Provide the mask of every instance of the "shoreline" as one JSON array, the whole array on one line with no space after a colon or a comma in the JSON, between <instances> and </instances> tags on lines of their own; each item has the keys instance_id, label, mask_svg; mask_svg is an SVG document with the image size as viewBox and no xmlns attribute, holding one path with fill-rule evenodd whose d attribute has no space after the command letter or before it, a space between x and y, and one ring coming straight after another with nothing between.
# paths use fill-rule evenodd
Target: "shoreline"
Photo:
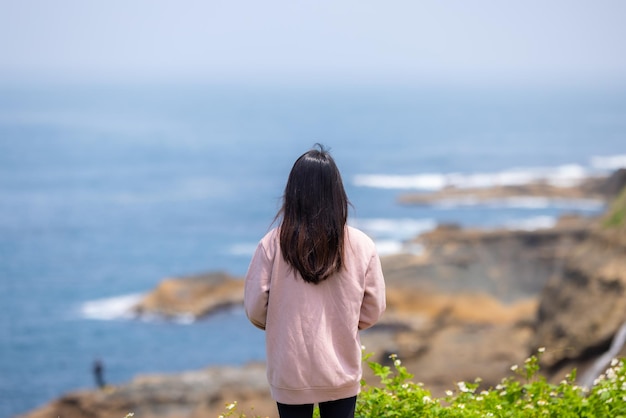
<instances>
[{"instance_id":1,"label":"shoreline","mask_svg":"<svg viewBox=\"0 0 626 418\"><path fill-rule=\"evenodd\" d=\"M548 347L544 357L545 372L549 379L558 377L569 367L588 368L594 357L605 351L606 331L626 320L613 313L601 332L595 332L589 328L596 322L586 321L582 330L573 326L555 340L554 326L564 320L571 324L580 322L581 308L566 301L583 297L586 316L596 315L588 308L597 303L604 304L611 298L626 307L626 296L602 293L602 286L593 284L615 271L626 272L626 243L621 232L606 232L600 227L606 215L594 218L563 216L553 227L530 231L464 229L457 226L442 225L411 240L424 249L418 254L398 254L381 258L388 288L388 308L380 324L361 336L366 349L376 351L375 360L384 363L391 352L397 354L407 368L437 396L457 382L482 377L484 386L494 385L540 344ZM128 383L116 386L111 392L93 391L73 392L23 416L37 418L61 413L68 418L75 417L69 408L104 409L94 416L107 418L119 415L121 406L135 405L135 410L146 411L159 410L162 417L174 401L188 416L199 411L210 414L223 412L223 403L237 400L242 410L253 406L258 414L267 406L273 415L274 402L269 399L263 373L258 373L259 364L234 368L233 376L240 376L235 386L224 385L220 391L186 397L184 403L159 394L189 390L189 382L202 382L208 372L216 376L229 367L213 367L204 371L171 374L166 376L140 375ZM134 308L136 314L156 314L172 318L184 313L199 318L229 306L237 306L243 299L243 283L241 279L217 272L198 276L165 279ZM585 347L596 347L592 353L581 346L577 357L559 348L561 344L572 345L572 337L580 341L580 332L586 335ZM590 289L578 289L570 283L583 271ZM614 267L606 272L593 266L600 261ZM626 276L618 276L618 285L626 288ZM121 401L116 407L107 408L113 398ZM194 386L193 393L201 393L200 386ZM580 258L580 251L593 256ZM565 294L554 293L556 289L565 289ZM256 383L247 382L254 374Z\"/></svg>"}]
</instances>

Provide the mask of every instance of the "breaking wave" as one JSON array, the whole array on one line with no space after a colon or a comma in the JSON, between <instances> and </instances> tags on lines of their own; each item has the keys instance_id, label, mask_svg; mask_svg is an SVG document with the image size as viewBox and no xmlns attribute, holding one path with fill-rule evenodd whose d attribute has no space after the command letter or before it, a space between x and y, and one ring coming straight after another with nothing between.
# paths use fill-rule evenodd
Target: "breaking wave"
<instances>
[{"instance_id":1,"label":"breaking wave","mask_svg":"<svg viewBox=\"0 0 626 418\"><path fill-rule=\"evenodd\" d=\"M626 168L626 154L621 155L607 156L595 156L591 158L591 166L598 170L610 170L608 171L616 170L622 168Z\"/></svg>"},{"instance_id":2,"label":"breaking wave","mask_svg":"<svg viewBox=\"0 0 626 418\"><path fill-rule=\"evenodd\" d=\"M359 218L350 220L351 225L361 230L371 237L374 241L379 255L387 255L403 253L410 253L414 254L418 253L422 250L420 246L409 241L410 240L437 227L437 222L433 219L421 219L401 218L397 219L381 218Z\"/></svg>"},{"instance_id":3,"label":"breaking wave","mask_svg":"<svg viewBox=\"0 0 626 418\"><path fill-rule=\"evenodd\" d=\"M574 199L520 196L516 197L485 199L480 199L473 197L451 198L439 200L431 205L441 209L448 209L460 207L480 206L490 208L538 209L545 209L550 208L568 210L587 211L591 212L601 210L605 205L604 201L593 199Z\"/></svg>"},{"instance_id":4,"label":"breaking wave","mask_svg":"<svg viewBox=\"0 0 626 418\"><path fill-rule=\"evenodd\" d=\"M130 294L115 297L99 299L85 302L80 307L80 313L83 318L97 320L107 320L130 319L135 318L136 316L132 309L135 304L138 303L143 296L143 294Z\"/></svg>"},{"instance_id":5,"label":"breaking wave","mask_svg":"<svg viewBox=\"0 0 626 418\"><path fill-rule=\"evenodd\" d=\"M472 173L468 174L454 173L430 173L410 175L387 175L383 174L363 175L354 176L354 182L355 186L389 189L410 189L434 191L448 187L465 188L484 188L500 186L510 186L530 184L534 182L543 181L556 186L573 186L578 184L584 179L590 176L590 171L579 165L572 164L551 168L528 168L512 169L494 173Z\"/></svg>"},{"instance_id":6,"label":"breaking wave","mask_svg":"<svg viewBox=\"0 0 626 418\"><path fill-rule=\"evenodd\" d=\"M228 248L227 252L229 255L240 256L252 256L254 253L259 242L253 242L255 243L249 242L251 243L240 243L232 245Z\"/></svg>"},{"instance_id":7,"label":"breaking wave","mask_svg":"<svg viewBox=\"0 0 626 418\"><path fill-rule=\"evenodd\" d=\"M419 219L401 218L397 219L381 218L358 218L350 221L351 225L374 237L381 236L392 236L398 238L406 238L415 236L419 234L433 229L437 226L437 222L433 219Z\"/></svg>"},{"instance_id":8,"label":"breaking wave","mask_svg":"<svg viewBox=\"0 0 626 418\"><path fill-rule=\"evenodd\" d=\"M552 185L561 187L574 186L587 178L606 174L611 171L621 168L626 168L626 154L624 155L602 156L592 156L587 166L576 164L567 164L554 167L530 167L514 168L492 173L421 173L409 175L377 174L359 174L352 179L355 186L386 189L400 189L434 191L448 187L465 188L486 188L500 186L513 186L524 185L536 182L545 182Z\"/></svg>"}]
</instances>

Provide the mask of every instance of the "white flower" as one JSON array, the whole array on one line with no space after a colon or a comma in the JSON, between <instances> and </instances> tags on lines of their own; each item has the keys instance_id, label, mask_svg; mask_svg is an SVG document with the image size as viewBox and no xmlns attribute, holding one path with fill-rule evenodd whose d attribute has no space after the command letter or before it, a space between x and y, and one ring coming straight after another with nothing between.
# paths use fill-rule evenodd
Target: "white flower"
<instances>
[{"instance_id":1,"label":"white flower","mask_svg":"<svg viewBox=\"0 0 626 418\"><path fill-rule=\"evenodd\" d=\"M448 396L453 396L453 392L450 390L448 390L444 393Z\"/></svg>"},{"instance_id":2,"label":"white flower","mask_svg":"<svg viewBox=\"0 0 626 418\"><path fill-rule=\"evenodd\" d=\"M462 381L460 381L456 383L458 387L461 392L468 392L470 391L468 387L467 389L466 383Z\"/></svg>"},{"instance_id":3,"label":"white flower","mask_svg":"<svg viewBox=\"0 0 626 418\"><path fill-rule=\"evenodd\" d=\"M509 368L513 371L516 371L518 369L518 365L513 365Z\"/></svg>"},{"instance_id":4,"label":"white flower","mask_svg":"<svg viewBox=\"0 0 626 418\"><path fill-rule=\"evenodd\" d=\"M226 407L229 410L231 410L236 407L237 403L238 402L234 402L230 404Z\"/></svg>"},{"instance_id":5,"label":"white flower","mask_svg":"<svg viewBox=\"0 0 626 418\"><path fill-rule=\"evenodd\" d=\"M422 400L424 404L425 403L431 403L432 401L432 400L429 396L425 395L427 396L423 396Z\"/></svg>"},{"instance_id":6,"label":"white flower","mask_svg":"<svg viewBox=\"0 0 626 418\"><path fill-rule=\"evenodd\" d=\"M401 360L397 359L394 362L394 366L397 367L399 367L401 364Z\"/></svg>"},{"instance_id":7,"label":"white flower","mask_svg":"<svg viewBox=\"0 0 626 418\"><path fill-rule=\"evenodd\" d=\"M361 350L364 351L366 350L366 346L365 345L361 345Z\"/></svg>"},{"instance_id":8,"label":"white flower","mask_svg":"<svg viewBox=\"0 0 626 418\"><path fill-rule=\"evenodd\" d=\"M620 361L616 358L613 358L611 361L610 365L611 367L615 367L619 362Z\"/></svg>"},{"instance_id":9,"label":"white flower","mask_svg":"<svg viewBox=\"0 0 626 418\"><path fill-rule=\"evenodd\" d=\"M544 353L545 351L545 347L539 347L537 351L540 353Z\"/></svg>"},{"instance_id":10,"label":"white flower","mask_svg":"<svg viewBox=\"0 0 626 418\"><path fill-rule=\"evenodd\" d=\"M502 408L502 406L498 404L497 406L496 404L496 409L501 410Z\"/></svg>"}]
</instances>

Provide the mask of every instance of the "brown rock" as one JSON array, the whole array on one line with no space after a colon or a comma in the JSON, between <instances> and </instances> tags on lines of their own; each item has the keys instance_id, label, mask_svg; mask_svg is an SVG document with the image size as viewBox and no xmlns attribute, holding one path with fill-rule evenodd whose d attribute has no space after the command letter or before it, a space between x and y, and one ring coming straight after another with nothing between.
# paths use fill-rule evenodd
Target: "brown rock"
<instances>
[{"instance_id":1,"label":"brown rock","mask_svg":"<svg viewBox=\"0 0 626 418\"><path fill-rule=\"evenodd\" d=\"M626 322L626 247L617 244L605 233L598 230L586 241L575 248L565 262L562 272L549 281L542 294L538 317L537 333L534 340L534 346L546 346L546 352L542 359L544 366L550 369L558 369L565 363L571 363L572 367L580 366L590 359L607 350L615 334L621 325Z\"/></svg>"},{"instance_id":2,"label":"brown rock","mask_svg":"<svg viewBox=\"0 0 626 418\"><path fill-rule=\"evenodd\" d=\"M498 384L502 378L510 374L510 367L514 364L521 364L528 355L528 346L533 334L532 327L527 324L509 324L505 325L479 324L474 325L465 324L445 326L428 334L409 336L405 334L398 335L396 352L407 369L415 375L415 380L421 382L436 396L442 396L445 390L453 390L457 381L473 382L476 378L480 378L484 387L492 387Z\"/></svg>"},{"instance_id":3,"label":"brown rock","mask_svg":"<svg viewBox=\"0 0 626 418\"><path fill-rule=\"evenodd\" d=\"M134 308L138 314L157 314L169 317L189 315L197 318L211 313L217 310L243 303L243 281L224 273L212 273L203 275L179 278L172 278L163 280L156 289L144 297Z\"/></svg>"},{"instance_id":4,"label":"brown rock","mask_svg":"<svg viewBox=\"0 0 626 418\"><path fill-rule=\"evenodd\" d=\"M387 344L372 344L372 336L363 340L379 351L378 361L386 362L390 353L397 354L406 368L436 396L442 396L445 390L455 389L455 381L471 381L480 376L483 386L494 386L509 373L511 365L521 363L528 356L538 299L530 298L507 305L487 294L459 294L424 292L415 297L415 292L392 289L388 292L388 308L383 322L390 321L389 315L394 321L412 325L388 336ZM369 381L374 381L374 377L368 377Z\"/></svg>"},{"instance_id":5,"label":"brown rock","mask_svg":"<svg viewBox=\"0 0 626 418\"><path fill-rule=\"evenodd\" d=\"M397 322L430 324L444 320L447 323L466 324L512 324L524 321L533 322L538 304L538 298L533 297L507 304L486 293L439 293L432 291L417 291L413 289L399 288L390 288L387 292L387 310L384 315L383 321L388 321L392 318ZM425 325L414 327L417 329L424 328Z\"/></svg>"},{"instance_id":6,"label":"brown rock","mask_svg":"<svg viewBox=\"0 0 626 418\"><path fill-rule=\"evenodd\" d=\"M227 405L237 400L237 411L248 413L254 406L254 413L264 416L275 416L276 408L270 397L265 375L265 367L261 363L239 368L225 367L167 375L151 375L140 377L124 385L109 387L103 390L79 391L68 394L53 402L22 417L23 418L47 418L52 417L75 418L122 418L132 411L136 417L147 418L167 417L192 418L218 415L226 410Z\"/></svg>"},{"instance_id":7,"label":"brown rock","mask_svg":"<svg viewBox=\"0 0 626 418\"><path fill-rule=\"evenodd\" d=\"M510 373L511 365L521 363L537 346L547 347L541 361L553 377L573 365L586 367L610 345L616 331L626 320L626 230L590 228L589 220L566 216L554 228L535 231L476 231L446 225L415 240L423 249L422 254L389 256L382 259L388 288L388 308L381 325L363 333L362 340L378 361L388 361L388 354L396 353L410 372L438 397L460 380L471 381L480 376L484 386L493 386ZM61 416L66 417L121 418L131 411L144 418L218 416L227 404L237 400L239 411L248 413L254 405L254 414L276 416L275 404L270 398L263 364L240 368L223 367L172 375L140 377L127 384L101 391L87 391L71 393L28 415L32 418ZM137 312L172 316L185 315L202 316L221 308L243 302L243 281L217 272L209 275L165 280L136 307ZM366 368L365 376L369 383L376 381Z\"/></svg>"},{"instance_id":8,"label":"brown rock","mask_svg":"<svg viewBox=\"0 0 626 418\"><path fill-rule=\"evenodd\" d=\"M453 293L487 293L504 302L511 302L532 297L540 293L548 278L553 275L566 253L587 236L590 223L587 219L570 217L553 228L530 231L490 230L471 230L445 226L417 237L414 242L422 247L423 251L419 255L405 254L389 256L382 259L386 280L390 287L414 288L418 290L431 289Z\"/></svg>"}]
</instances>

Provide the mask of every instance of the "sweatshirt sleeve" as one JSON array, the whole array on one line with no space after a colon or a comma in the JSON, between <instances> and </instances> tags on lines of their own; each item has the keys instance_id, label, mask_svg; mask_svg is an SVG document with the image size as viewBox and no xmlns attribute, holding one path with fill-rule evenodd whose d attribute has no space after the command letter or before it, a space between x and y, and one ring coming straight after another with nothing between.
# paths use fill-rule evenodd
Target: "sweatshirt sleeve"
<instances>
[{"instance_id":1,"label":"sweatshirt sleeve","mask_svg":"<svg viewBox=\"0 0 626 418\"><path fill-rule=\"evenodd\" d=\"M364 295L362 303L358 328L362 330L370 327L378 322L386 308L385 284L381 264L378 256L375 252L371 257L365 277L365 286Z\"/></svg>"},{"instance_id":2,"label":"sweatshirt sleeve","mask_svg":"<svg viewBox=\"0 0 626 418\"><path fill-rule=\"evenodd\" d=\"M261 329L265 330L269 293L271 273L271 263L267 256L262 243L259 243L252 259L245 278L244 295L244 306L246 314L252 324Z\"/></svg>"}]
</instances>

